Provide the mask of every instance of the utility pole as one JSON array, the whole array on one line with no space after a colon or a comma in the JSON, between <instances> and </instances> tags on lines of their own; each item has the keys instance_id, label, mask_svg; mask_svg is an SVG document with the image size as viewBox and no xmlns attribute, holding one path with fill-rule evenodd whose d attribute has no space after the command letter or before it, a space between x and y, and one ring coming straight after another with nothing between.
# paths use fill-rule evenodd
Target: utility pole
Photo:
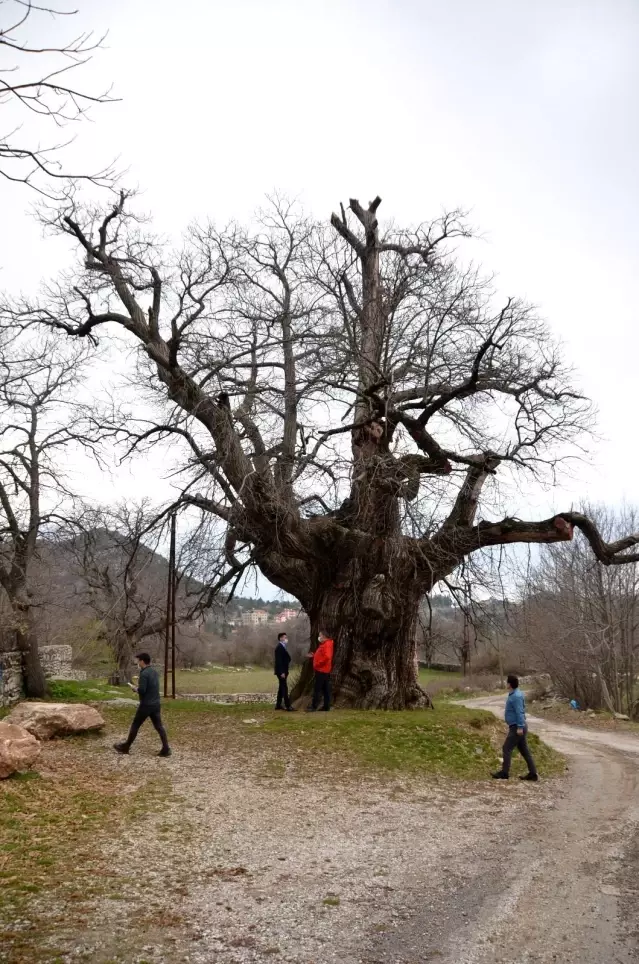
<instances>
[{"instance_id":1,"label":"utility pole","mask_svg":"<svg viewBox=\"0 0 639 964\"><path fill-rule=\"evenodd\" d=\"M176 696L175 683L175 665L176 607L176 589L177 585L176 570L176 513L172 512L170 519L170 545L167 590L164 660L164 698L169 697L168 676L171 676L171 696L174 700Z\"/></svg>"},{"instance_id":2,"label":"utility pole","mask_svg":"<svg viewBox=\"0 0 639 964\"><path fill-rule=\"evenodd\" d=\"M470 652L471 648L470 641L470 617L468 612L465 608L464 613L463 628L462 659L462 672L464 677L470 672Z\"/></svg>"}]
</instances>

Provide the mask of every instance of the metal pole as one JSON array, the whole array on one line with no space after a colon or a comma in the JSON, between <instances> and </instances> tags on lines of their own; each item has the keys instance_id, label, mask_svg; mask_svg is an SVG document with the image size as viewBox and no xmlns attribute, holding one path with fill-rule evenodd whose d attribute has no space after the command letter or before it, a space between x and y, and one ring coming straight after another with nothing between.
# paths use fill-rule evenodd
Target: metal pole
<instances>
[{"instance_id":1,"label":"metal pole","mask_svg":"<svg viewBox=\"0 0 639 964\"><path fill-rule=\"evenodd\" d=\"M172 575L170 556L169 557L169 563L167 583L166 621L165 626L164 666L163 681L163 693L166 699L168 695L168 677L169 655L170 614L172 598L172 584L171 573Z\"/></svg>"},{"instance_id":2,"label":"metal pole","mask_svg":"<svg viewBox=\"0 0 639 964\"><path fill-rule=\"evenodd\" d=\"M166 583L166 623L164 629L164 699L169 695L168 679L169 663L169 615L171 607L171 564L169 559L169 574Z\"/></svg>"},{"instance_id":3,"label":"metal pole","mask_svg":"<svg viewBox=\"0 0 639 964\"><path fill-rule=\"evenodd\" d=\"M171 660L172 698L175 699L176 695L175 683L176 639L176 592L177 584L176 561L176 514L174 513L171 520L171 563L170 567L171 571L170 575L171 595Z\"/></svg>"}]
</instances>

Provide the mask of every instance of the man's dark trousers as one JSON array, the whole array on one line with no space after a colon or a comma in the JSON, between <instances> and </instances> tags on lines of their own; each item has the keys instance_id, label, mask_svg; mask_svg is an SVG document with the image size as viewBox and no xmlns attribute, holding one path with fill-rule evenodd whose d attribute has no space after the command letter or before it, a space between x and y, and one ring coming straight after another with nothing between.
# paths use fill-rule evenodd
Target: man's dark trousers
<instances>
[{"instance_id":1,"label":"man's dark trousers","mask_svg":"<svg viewBox=\"0 0 639 964\"><path fill-rule=\"evenodd\" d=\"M313 709L317 709L321 698L323 698L323 710L330 710L331 694L331 673L316 672L314 678L314 691L311 705Z\"/></svg>"},{"instance_id":2,"label":"man's dark trousers","mask_svg":"<svg viewBox=\"0 0 639 964\"><path fill-rule=\"evenodd\" d=\"M288 691L287 676L282 677L279 677L278 682L278 688L276 704L276 709L282 709L282 704L288 709L292 708Z\"/></svg>"},{"instance_id":3,"label":"man's dark trousers","mask_svg":"<svg viewBox=\"0 0 639 964\"><path fill-rule=\"evenodd\" d=\"M503 746L503 761L502 772L509 775L512 755L514 749L518 749L528 766L529 772L534 775L537 773L534 761L527 743L526 728L522 735L518 734L516 725L510 725L508 734Z\"/></svg>"},{"instance_id":4,"label":"man's dark trousers","mask_svg":"<svg viewBox=\"0 0 639 964\"><path fill-rule=\"evenodd\" d=\"M166 731L162 722L160 705L142 705L137 708L129 733L124 745L128 748L132 745L136 738L139 730L146 719L150 719L154 727L158 733L162 742L162 749L168 752L169 746Z\"/></svg>"}]
</instances>

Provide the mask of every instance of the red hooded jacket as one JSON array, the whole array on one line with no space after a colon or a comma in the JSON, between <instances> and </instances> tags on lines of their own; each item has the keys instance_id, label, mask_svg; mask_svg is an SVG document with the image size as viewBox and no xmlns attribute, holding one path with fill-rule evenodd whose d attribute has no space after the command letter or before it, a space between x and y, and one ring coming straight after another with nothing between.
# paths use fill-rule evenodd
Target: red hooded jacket
<instances>
[{"instance_id":1,"label":"red hooded jacket","mask_svg":"<svg viewBox=\"0 0 639 964\"><path fill-rule=\"evenodd\" d=\"M324 673L330 673L332 669L334 646L334 640L329 638L320 643L313 655L313 665L314 671Z\"/></svg>"}]
</instances>

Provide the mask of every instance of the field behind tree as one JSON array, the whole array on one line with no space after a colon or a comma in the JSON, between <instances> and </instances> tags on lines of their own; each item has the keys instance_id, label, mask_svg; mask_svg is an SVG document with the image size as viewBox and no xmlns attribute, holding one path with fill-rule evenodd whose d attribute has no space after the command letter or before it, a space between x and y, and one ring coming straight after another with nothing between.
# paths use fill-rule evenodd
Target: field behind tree
<instances>
[{"instance_id":1,"label":"field behind tree","mask_svg":"<svg viewBox=\"0 0 639 964\"><path fill-rule=\"evenodd\" d=\"M176 690L178 694L206 694L210 693L231 694L238 693L275 694L277 690L277 681L272 669L251 666L239 667L212 666L189 670L180 670L176 672ZM435 670L421 669L419 676L421 685L427 689L433 688L435 692L450 688L470 686L473 690L477 689L470 677L467 685L460 673L449 673ZM300 667L293 665L289 680L293 681L299 672Z\"/></svg>"}]
</instances>

